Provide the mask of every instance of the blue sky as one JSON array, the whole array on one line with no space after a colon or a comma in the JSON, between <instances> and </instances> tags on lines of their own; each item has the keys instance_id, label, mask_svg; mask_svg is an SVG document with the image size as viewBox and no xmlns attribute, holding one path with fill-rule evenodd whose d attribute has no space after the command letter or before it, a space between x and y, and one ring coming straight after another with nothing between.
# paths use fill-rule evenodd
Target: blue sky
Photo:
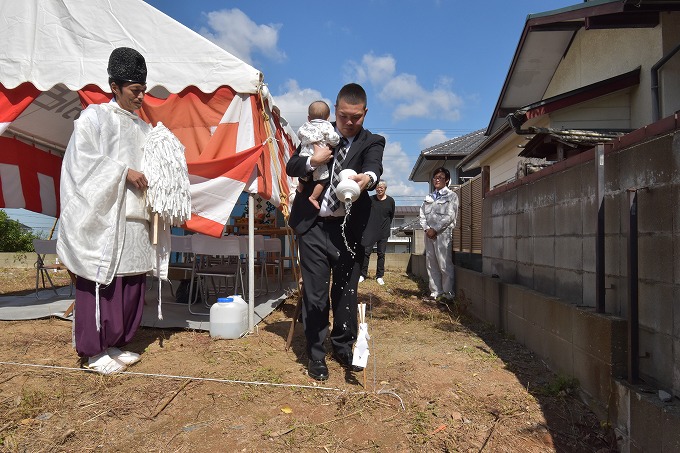
<instances>
[{"instance_id":1,"label":"blue sky","mask_svg":"<svg viewBox=\"0 0 680 453\"><path fill-rule=\"evenodd\" d=\"M410 1L374 0L335 2L232 1L195 0L191 2L148 0L150 4L262 71L269 87L284 116L295 129L306 119L306 108L311 101L321 98L333 104L338 90L347 82L360 82L367 91L369 111L365 121L365 128L387 137L384 178L388 183L388 194L394 196L399 204L419 204L428 188L426 183L409 183L408 177L421 150L458 136L487 126L518 43L527 15L580 3L573 0L490 0L480 1L428 0Z\"/></svg>"},{"instance_id":2,"label":"blue sky","mask_svg":"<svg viewBox=\"0 0 680 453\"><path fill-rule=\"evenodd\" d=\"M388 192L400 205L419 205L428 188L426 183L410 183L408 177L421 150L453 138L487 126L518 43L527 15L581 3L575 0L496 0L474 1L438 0L371 0L338 2L262 0L198 0L188 1L146 0L151 5L224 48L261 71L283 115L295 129L306 119L306 107L312 100L323 99L332 105L338 90L347 82L360 82L367 91L369 111L364 124L366 128L387 138L383 177L388 183ZM53 219L33 214L20 219L30 226L50 227ZM7 210L16 218L17 210Z\"/></svg>"}]
</instances>

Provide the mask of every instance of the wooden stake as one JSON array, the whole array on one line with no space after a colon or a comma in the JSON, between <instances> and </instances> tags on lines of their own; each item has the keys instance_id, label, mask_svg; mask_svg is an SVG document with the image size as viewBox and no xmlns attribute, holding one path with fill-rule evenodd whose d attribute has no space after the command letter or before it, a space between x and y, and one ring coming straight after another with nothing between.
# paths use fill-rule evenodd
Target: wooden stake
<instances>
[{"instance_id":1,"label":"wooden stake","mask_svg":"<svg viewBox=\"0 0 680 453\"><path fill-rule=\"evenodd\" d=\"M285 349L287 352L292 343L295 327L302 308L302 284L300 281L299 286L300 289L298 297L292 320L290 325L287 339Z\"/></svg>"},{"instance_id":2,"label":"wooden stake","mask_svg":"<svg viewBox=\"0 0 680 453\"><path fill-rule=\"evenodd\" d=\"M73 312L73 310L75 302L72 302L69 306L65 311L62 316L65 317L66 317L70 316Z\"/></svg>"},{"instance_id":3,"label":"wooden stake","mask_svg":"<svg viewBox=\"0 0 680 453\"><path fill-rule=\"evenodd\" d=\"M159 217L158 213L154 213L153 218L153 227L152 245L157 245L158 243L158 237L159 221Z\"/></svg>"}]
</instances>

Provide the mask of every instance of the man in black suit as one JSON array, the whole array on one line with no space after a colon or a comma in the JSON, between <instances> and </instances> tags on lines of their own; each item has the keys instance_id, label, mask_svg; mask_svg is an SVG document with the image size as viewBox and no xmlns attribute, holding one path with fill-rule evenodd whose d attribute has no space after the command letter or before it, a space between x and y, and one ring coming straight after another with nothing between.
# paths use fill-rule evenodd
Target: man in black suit
<instances>
[{"instance_id":1,"label":"man in black suit","mask_svg":"<svg viewBox=\"0 0 680 453\"><path fill-rule=\"evenodd\" d=\"M287 174L296 177L306 176L321 164L328 163L331 170L331 180L323 196L320 209L316 209L309 200L314 184L305 182L302 192L295 197L288 222L298 236L303 287L302 319L307 343L308 362L308 375L317 380L327 380L328 374L324 342L329 331L329 312L333 309L333 327L330 334L333 358L346 368L357 371L362 369L352 365L352 348L357 336L357 288L364 256L364 236L372 202L366 191L374 188L382 173L382 160L386 139L363 128L363 123L368 110L366 93L360 85L353 83L343 86L338 94L335 105L336 129L341 137L341 143L334 149L316 146L312 157L299 156L300 149L291 157L286 167ZM358 173L352 177L358 184L362 194L352 205L343 234L344 204L335 202L334 191L337 181L337 170L350 168ZM350 250L345 245L345 237Z\"/></svg>"}]
</instances>

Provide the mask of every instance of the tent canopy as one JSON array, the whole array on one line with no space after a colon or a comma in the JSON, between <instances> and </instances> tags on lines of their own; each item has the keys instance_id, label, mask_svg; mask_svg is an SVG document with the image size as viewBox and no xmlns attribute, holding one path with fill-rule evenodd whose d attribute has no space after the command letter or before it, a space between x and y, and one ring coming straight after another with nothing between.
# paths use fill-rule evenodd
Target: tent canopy
<instances>
[{"instance_id":1,"label":"tent canopy","mask_svg":"<svg viewBox=\"0 0 680 453\"><path fill-rule=\"evenodd\" d=\"M24 82L30 82L41 91L46 91L58 84L64 84L71 92L92 83L104 91L110 92L106 70L110 53L115 48L123 46L135 48L145 56L148 68L147 86L152 93L156 87L162 87L171 93L178 93L188 86L194 86L204 93L210 93L226 83L238 93L256 93L261 79L260 72L173 19L140 0L118 0L114 2L98 0L3 0L0 4L1 27L0 38L5 45L0 50L0 63L2 70L2 82L6 88L14 88Z\"/></svg>"},{"instance_id":2,"label":"tent canopy","mask_svg":"<svg viewBox=\"0 0 680 453\"><path fill-rule=\"evenodd\" d=\"M5 139L15 140L34 148L8 152L0 148L0 207L23 208L58 216L58 174L45 174L30 167L31 162L48 152L59 156L65 149L73 129L73 124L83 107L91 103L106 102L110 96L107 71L108 58L114 48L124 46L137 49L146 58L148 94L140 115L154 125L161 120L185 145L192 185L192 198L213 223L209 230L196 229L215 236L218 224L226 222L236 197L205 198L206 193L249 190L276 204L286 201L290 183L283 169L295 145L295 136L278 113L260 72L173 19L140 0L0 0L0 39L6 44L0 48L0 131ZM25 199L34 197L38 191L43 204L28 205ZM223 185L225 179L238 179L238 184ZM234 166L241 166L234 177Z\"/></svg>"}]
</instances>

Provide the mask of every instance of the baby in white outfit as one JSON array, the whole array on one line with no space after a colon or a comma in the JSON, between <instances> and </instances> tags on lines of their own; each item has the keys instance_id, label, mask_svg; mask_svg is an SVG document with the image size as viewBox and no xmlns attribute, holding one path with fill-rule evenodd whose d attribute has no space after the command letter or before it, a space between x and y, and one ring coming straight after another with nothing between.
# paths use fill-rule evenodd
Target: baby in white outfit
<instances>
[{"instance_id":1,"label":"baby in white outfit","mask_svg":"<svg viewBox=\"0 0 680 453\"><path fill-rule=\"evenodd\" d=\"M340 138L333 126L328 120L330 116L330 107L323 101L316 101L311 103L308 109L308 121L301 126L298 131L298 137L301 142L300 156L311 157L314 153L314 144L325 145L333 147L338 145ZM314 189L309 199L312 204L318 209L320 208L320 198L326 185L330 179L330 170L328 164L322 164L315 169L312 175L312 179L315 183Z\"/></svg>"}]
</instances>

